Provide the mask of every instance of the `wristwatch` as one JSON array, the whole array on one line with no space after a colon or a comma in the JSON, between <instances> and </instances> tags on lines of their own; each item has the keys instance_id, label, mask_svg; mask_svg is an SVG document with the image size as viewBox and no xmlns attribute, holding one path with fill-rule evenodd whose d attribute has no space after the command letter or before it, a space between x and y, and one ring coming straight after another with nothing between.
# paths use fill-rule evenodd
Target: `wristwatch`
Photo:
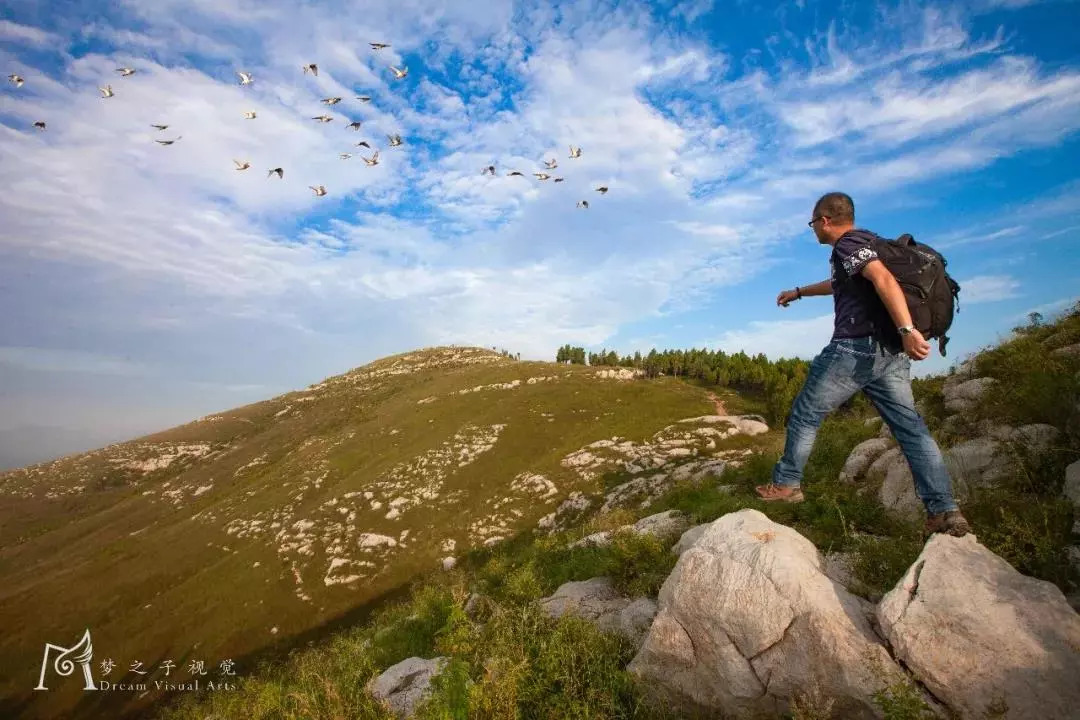
<instances>
[{"instance_id":1,"label":"wristwatch","mask_svg":"<svg viewBox=\"0 0 1080 720\"><path fill-rule=\"evenodd\" d=\"M897 327L898 332L902 335L907 335L911 333L915 329L913 325L905 325L907 326Z\"/></svg>"}]
</instances>

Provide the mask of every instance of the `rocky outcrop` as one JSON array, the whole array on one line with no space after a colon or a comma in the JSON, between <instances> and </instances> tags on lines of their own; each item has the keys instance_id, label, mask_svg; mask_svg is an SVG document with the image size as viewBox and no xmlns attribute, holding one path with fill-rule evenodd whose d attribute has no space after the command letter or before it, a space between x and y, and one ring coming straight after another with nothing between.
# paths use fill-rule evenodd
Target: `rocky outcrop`
<instances>
[{"instance_id":1,"label":"rocky outcrop","mask_svg":"<svg viewBox=\"0 0 1080 720\"><path fill-rule=\"evenodd\" d=\"M944 450L943 455L952 480L954 495L961 503L976 487L987 487L1015 472L1017 468L1017 457L1013 451L1038 451L1046 448L1058 437L1059 431L1051 425L1033 424L1019 427L1000 426L990 429L988 435L967 441ZM910 467L897 447L897 453L879 468L884 472L884 480L879 491L879 499L885 507L902 515L914 517L923 512L923 505L916 493Z\"/></svg>"},{"instance_id":2,"label":"rocky outcrop","mask_svg":"<svg viewBox=\"0 0 1080 720\"><path fill-rule=\"evenodd\" d=\"M990 377L982 377L959 382L951 383L947 380L943 387L943 397L946 410L951 413L963 413L972 410L982 398L986 391L997 381Z\"/></svg>"},{"instance_id":3,"label":"rocky outcrop","mask_svg":"<svg viewBox=\"0 0 1080 720\"><path fill-rule=\"evenodd\" d=\"M611 489L605 497L599 512L607 512L615 508L635 506L642 508L670 487L674 480L669 472L658 472L645 477L639 477L621 484Z\"/></svg>"},{"instance_id":4,"label":"rocky outcrop","mask_svg":"<svg viewBox=\"0 0 1080 720\"><path fill-rule=\"evenodd\" d=\"M579 491L570 492L569 497L560 504L556 510L541 518L538 522L538 528L552 532L566 527L582 516L594 502L593 498L588 497Z\"/></svg>"},{"instance_id":5,"label":"rocky outcrop","mask_svg":"<svg viewBox=\"0 0 1080 720\"><path fill-rule=\"evenodd\" d=\"M635 599L622 597L613 586L611 579L606 577L597 577L587 580L564 583L553 595L540 600L541 607L550 617L557 618L569 614L589 620L603 631L620 633L639 646L656 613L656 604L652 599L643 597Z\"/></svg>"},{"instance_id":6,"label":"rocky outcrop","mask_svg":"<svg viewBox=\"0 0 1080 720\"><path fill-rule=\"evenodd\" d=\"M587 536L573 543L569 547L598 546L605 546L610 544L613 536L620 532L627 532L639 535L652 535L664 540L675 537L685 530L689 522L684 514L676 510L669 510L640 519L636 523L622 526L613 531L601 531Z\"/></svg>"},{"instance_id":7,"label":"rocky outcrop","mask_svg":"<svg viewBox=\"0 0 1080 720\"><path fill-rule=\"evenodd\" d=\"M1080 358L1080 343L1059 347L1051 351L1052 355L1075 358Z\"/></svg>"},{"instance_id":8,"label":"rocky outcrop","mask_svg":"<svg viewBox=\"0 0 1080 720\"><path fill-rule=\"evenodd\" d=\"M935 697L963 718L983 718L1006 706L1005 718L1071 718L1080 706L1080 618L1068 605L1061 591L1053 584L1022 575L970 535L960 538L937 534L928 541L920 557L894 589L884 597L877 610L878 622L895 655Z\"/></svg>"},{"instance_id":9,"label":"rocky outcrop","mask_svg":"<svg viewBox=\"0 0 1080 720\"><path fill-rule=\"evenodd\" d=\"M882 438L874 438L859 443L849 455L839 475L839 479L844 482L852 482L862 477L874 461L889 449L891 443L886 439Z\"/></svg>"},{"instance_id":10,"label":"rocky outcrop","mask_svg":"<svg viewBox=\"0 0 1080 720\"><path fill-rule=\"evenodd\" d=\"M880 715L872 700L873 692L904 676L870 626L868 605L823 574L821 558L813 544L794 530L774 523L757 510L745 510L723 516L709 525L692 546L685 550L659 593L658 612L643 645L627 669L650 691L674 706L736 716L746 713L778 714L789 710L791 700L812 686L834 701L836 717L871 718Z\"/></svg>"},{"instance_id":11,"label":"rocky outcrop","mask_svg":"<svg viewBox=\"0 0 1080 720\"><path fill-rule=\"evenodd\" d=\"M441 671L447 661L443 656L430 659L411 657L392 666L380 675L369 681L366 687L375 699L382 702L399 718L411 718L418 704L425 699L429 692L432 679Z\"/></svg>"},{"instance_id":12,"label":"rocky outcrop","mask_svg":"<svg viewBox=\"0 0 1080 720\"><path fill-rule=\"evenodd\" d=\"M720 437L727 437L738 434L756 435L768 432L769 428L764 418L758 415L710 415L681 419L678 423L707 423L711 424L722 423L728 425L727 429L723 431Z\"/></svg>"}]
</instances>

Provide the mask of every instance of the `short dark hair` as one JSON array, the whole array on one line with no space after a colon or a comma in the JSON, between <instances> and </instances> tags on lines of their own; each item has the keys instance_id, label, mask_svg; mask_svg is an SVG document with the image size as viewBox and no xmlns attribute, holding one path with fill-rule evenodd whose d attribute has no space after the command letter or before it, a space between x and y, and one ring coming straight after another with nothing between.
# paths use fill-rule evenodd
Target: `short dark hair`
<instances>
[{"instance_id":1,"label":"short dark hair","mask_svg":"<svg viewBox=\"0 0 1080 720\"><path fill-rule=\"evenodd\" d=\"M831 192L822 196L815 204L813 213L814 217L819 215L854 222L854 203L850 196L841 192Z\"/></svg>"}]
</instances>

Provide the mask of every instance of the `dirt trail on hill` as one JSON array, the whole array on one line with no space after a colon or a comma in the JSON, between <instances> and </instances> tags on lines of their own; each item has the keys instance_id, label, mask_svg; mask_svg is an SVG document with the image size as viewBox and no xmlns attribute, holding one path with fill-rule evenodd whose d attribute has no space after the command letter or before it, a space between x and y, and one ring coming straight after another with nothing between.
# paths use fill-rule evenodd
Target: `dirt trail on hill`
<instances>
[{"instance_id":1,"label":"dirt trail on hill","mask_svg":"<svg viewBox=\"0 0 1080 720\"><path fill-rule=\"evenodd\" d=\"M716 415L726 415L728 414L722 401L712 392L708 392L707 396L710 400L714 402L716 409Z\"/></svg>"}]
</instances>

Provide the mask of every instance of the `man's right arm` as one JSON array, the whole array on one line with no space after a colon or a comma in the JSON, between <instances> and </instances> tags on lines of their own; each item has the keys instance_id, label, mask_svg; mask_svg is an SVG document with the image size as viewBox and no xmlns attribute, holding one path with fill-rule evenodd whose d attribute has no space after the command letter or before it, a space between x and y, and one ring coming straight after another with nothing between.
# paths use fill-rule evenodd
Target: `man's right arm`
<instances>
[{"instance_id":1,"label":"man's right arm","mask_svg":"<svg viewBox=\"0 0 1080 720\"><path fill-rule=\"evenodd\" d=\"M832 295L832 287L831 280L825 280L818 283L803 287L798 287L797 290L785 290L780 293L777 298L777 304L785 307L791 302L803 296L814 295Z\"/></svg>"}]
</instances>

